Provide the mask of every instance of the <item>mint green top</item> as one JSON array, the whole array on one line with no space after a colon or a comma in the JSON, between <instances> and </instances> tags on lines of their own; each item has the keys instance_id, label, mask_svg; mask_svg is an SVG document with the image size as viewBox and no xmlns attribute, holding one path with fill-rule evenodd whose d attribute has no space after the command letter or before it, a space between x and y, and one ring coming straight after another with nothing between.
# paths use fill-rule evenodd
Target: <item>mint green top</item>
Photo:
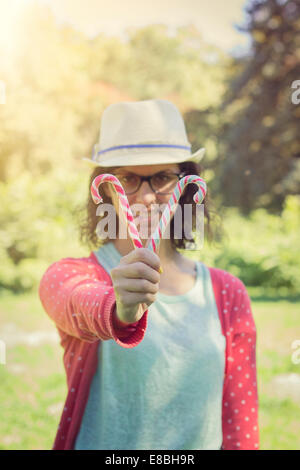
<instances>
[{"instance_id":1,"label":"mint green top","mask_svg":"<svg viewBox=\"0 0 300 470\"><path fill-rule=\"evenodd\" d=\"M123 348L112 340L100 342L98 351L99 357L98 367L91 384L88 400L74 447L75 450L145 450L175 450L220 449L222 444L222 402L225 360L225 338L222 331L214 296L209 270L202 262L197 261L197 277L193 289L182 295L168 295L157 292L156 301L148 308L148 324L144 338L138 346L129 349ZM118 265L122 256L115 247L113 242L109 242L94 252L99 262L109 274L112 268Z\"/></svg>"}]
</instances>

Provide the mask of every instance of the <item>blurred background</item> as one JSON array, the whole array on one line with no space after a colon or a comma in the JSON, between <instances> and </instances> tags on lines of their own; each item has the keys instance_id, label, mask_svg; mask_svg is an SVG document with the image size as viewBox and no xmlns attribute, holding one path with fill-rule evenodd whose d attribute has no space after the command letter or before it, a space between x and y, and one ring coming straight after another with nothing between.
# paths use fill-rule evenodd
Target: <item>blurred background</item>
<instances>
[{"instance_id":1,"label":"blurred background","mask_svg":"<svg viewBox=\"0 0 300 470\"><path fill-rule=\"evenodd\" d=\"M0 9L0 353L0 449L48 449L52 447L67 391L61 348L55 326L43 310L38 297L38 286L42 275L51 263L63 257L89 256L90 249L79 242L78 212L88 197L90 169L80 158L90 156L98 137L101 114L105 107L114 102L164 98L174 102L183 114L193 152L203 145L207 150L202 163L211 198L223 222L225 232L211 244L206 242L202 250L189 253L211 266L227 270L241 279L248 288L257 329L257 358L261 449L300 449L300 148L299 129L300 105L300 5L298 0L212 0L208 2L196 0L140 2L136 0L87 0L1 0Z\"/></svg>"}]
</instances>

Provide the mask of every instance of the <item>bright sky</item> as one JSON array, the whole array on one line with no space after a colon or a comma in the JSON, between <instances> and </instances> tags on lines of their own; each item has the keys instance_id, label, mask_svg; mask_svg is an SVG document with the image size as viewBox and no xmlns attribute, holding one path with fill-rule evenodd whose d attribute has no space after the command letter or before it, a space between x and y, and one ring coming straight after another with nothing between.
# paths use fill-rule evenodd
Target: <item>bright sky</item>
<instances>
[{"instance_id":1,"label":"bright sky","mask_svg":"<svg viewBox=\"0 0 300 470\"><path fill-rule=\"evenodd\" d=\"M45 3L51 6L59 22L68 22L88 36L93 36L99 32L103 32L109 35L119 35L123 37L127 27L142 27L149 24L158 23L165 23L171 31L178 26L192 23L202 32L204 40L217 45L227 51L234 49L246 48L248 44L248 37L235 29L234 24L242 24L245 17L243 9L248 0L124 0L35 0L39 3ZM21 7L34 0L0 0L0 39L6 35L15 14Z\"/></svg>"}]
</instances>

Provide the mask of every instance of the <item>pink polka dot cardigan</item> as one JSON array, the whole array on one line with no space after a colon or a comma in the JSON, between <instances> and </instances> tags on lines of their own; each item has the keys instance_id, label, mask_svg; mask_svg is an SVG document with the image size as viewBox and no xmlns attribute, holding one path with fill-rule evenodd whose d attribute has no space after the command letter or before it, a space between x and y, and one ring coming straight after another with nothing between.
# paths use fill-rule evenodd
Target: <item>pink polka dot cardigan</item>
<instances>
[{"instance_id":1,"label":"pink polka dot cardigan","mask_svg":"<svg viewBox=\"0 0 300 470\"><path fill-rule=\"evenodd\" d=\"M52 450L72 450L78 433L88 397L90 385L98 364L97 354L99 341L113 340L125 348L133 348L142 341L147 330L148 309L139 321L126 328L115 316L115 296L111 278L105 269L99 263L95 255L92 251L89 257L77 258L64 258L50 265L42 277L39 288L39 296L45 311L54 322L60 337L60 343L64 351L63 361L66 373L68 391ZM251 309L250 298L242 281L228 272L217 268L208 267L223 334L226 339L226 351L222 407L222 450L259 450L258 401L256 366L256 328Z\"/></svg>"}]
</instances>

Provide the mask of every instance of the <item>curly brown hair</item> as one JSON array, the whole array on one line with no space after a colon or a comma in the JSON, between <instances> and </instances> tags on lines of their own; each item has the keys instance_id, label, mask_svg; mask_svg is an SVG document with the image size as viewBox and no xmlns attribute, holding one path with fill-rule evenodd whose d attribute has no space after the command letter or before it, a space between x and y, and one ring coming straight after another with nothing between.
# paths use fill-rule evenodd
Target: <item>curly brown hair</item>
<instances>
[{"instance_id":1,"label":"curly brown hair","mask_svg":"<svg viewBox=\"0 0 300 470\"><path fill-rule=\"evenodd\" d=\"M78 208L77 215L79 223L79 239L82 244L88 246L91 250L95 250L104 244L110 241L108 237L104 239L100 239L96 232L96 227L99 222L104 216L96 215L95 204L91 196L90 188L95 177L104 173L114 173L116 167L96 167L93 171L90 177L87 202L82 206ZM208 242L218 241L222 238L223 230L221 219L214 207L210 199L209 189L207 187L207 192L203 202L204 208L204 233L206 234ZM186 186L180 198L179 203L181 205L182 223L182 227L184 223L183 219L184 215L183 209L185 204L192 204L192 224L191 231L195 231L196 217L196 204L192 198L198 188L196 184L191 183ZM187 249L187 243L193 242L192 233L187 235L191 238L186 238L184 234L182 238L174 238L174 216L170 223L170 237L172 245L174 249ZM185 174L192 174L200 176L204 178L204 170L201 165L190 161L178 163L181 172L185 172ZM112 204L111 198L104 193L103 186L107 183L103 183L98 189L99 193L103 200L103 203ZM116 229L118 234L118 216L116 222ZM212 227L212 217L214 220L214 230Z\"/></svg>"}]
</instances>

